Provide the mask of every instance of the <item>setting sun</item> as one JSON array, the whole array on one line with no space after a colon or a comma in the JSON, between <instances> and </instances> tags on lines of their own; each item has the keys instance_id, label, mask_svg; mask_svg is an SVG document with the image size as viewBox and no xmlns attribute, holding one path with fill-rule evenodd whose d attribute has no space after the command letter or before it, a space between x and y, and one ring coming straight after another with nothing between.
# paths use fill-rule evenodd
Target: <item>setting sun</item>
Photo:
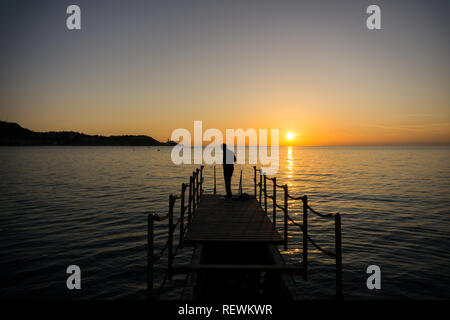
<instances>
[{"instance_id":1,"label":"setting sun","mask_svg":"<svg viewBox=\"0 0 450 320\"><path fill-rule=\"evenodd\" d=\"M292 132L288 132L286 135L287 140L291 141L295 138L296 134Z\"/></svg>"}]
</instances>

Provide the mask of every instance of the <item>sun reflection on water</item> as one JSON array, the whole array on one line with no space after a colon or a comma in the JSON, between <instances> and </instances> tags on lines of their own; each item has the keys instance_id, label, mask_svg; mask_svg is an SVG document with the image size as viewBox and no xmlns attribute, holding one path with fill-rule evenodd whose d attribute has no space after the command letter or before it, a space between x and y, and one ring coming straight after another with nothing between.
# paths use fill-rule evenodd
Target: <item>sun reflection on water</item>
<instances>
[{"instance_id":1,"label":"sun reflection on water","mask_svg":"<svg viewBox=\"0 0 450 320\"><path fill-rule=\"evenodd\" d=\"M293 176L294 170L293 171L294 165L293 154L293 150L291 146L288 147L287 164L288 174L287 176L290 180Z\"/></svg>"}]
</instances>

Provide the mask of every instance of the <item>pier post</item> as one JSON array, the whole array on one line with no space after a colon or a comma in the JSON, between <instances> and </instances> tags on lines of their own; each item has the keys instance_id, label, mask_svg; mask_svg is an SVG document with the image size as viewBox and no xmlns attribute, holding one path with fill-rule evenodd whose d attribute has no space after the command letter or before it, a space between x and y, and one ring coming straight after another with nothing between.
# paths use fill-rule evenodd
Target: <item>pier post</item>
<instances>
[{"instance_id":1,"label":"pier post","mask_svg":"<svg viewBox=\"0 0 450 320\"><path fill-rule=\"evenodd\" d=\"M169 230L168 249L168 270L167 272L168 276L168 280L172 280L172 276L173 256L173 211L175 200L176 198L171 194L169 198L170 205L169 206L168 226Z\"/></svg>"},{"instance_id":2,"label":"pier post","mask_svg":"<svg viewBox=\"0 0 450 320\"><path fill-rule=\"evenodd\" d=\"M191 220L192 208L192 193L193 179L191 175L189 182L189 191L188 208L188 224L189 224Z\"/></svg>"},{"instance_id":3,"label":"pier post","mask_svg":"<svg viewBox=\"0 0 450 320\"><path fill-rule=\"evenodd\" d=\"M307 281L307 274L308 254L308 199L306 194L302 199L303 203L303 279Z\"/></svg>"},{"instance_id":4,"label":"pier post","mask_svg":"<svg viewBox=\"0 0 450 320\"><path fill-rule=\"evenodd\" d=\"M259 203L262 208L262 173L260 168L259 170L260 175L259 190Z\"/></svg>"},{"instance_id":5,"label":"pier post","mask_svg":"<svg viewBox=\"0 0 450 320\"><path fill-rule=\"evenodd\" d=\"M196 202L195 198L196 194L196 173L197 172L193 171L192 180L193 178L193 184L192 205L192 214L195 214L196 206Z\"/></svg>"},{"instance_id":6,"label":"pier post","mask_svg":"<svg viewBox=\"0 0 450 320\"><path fill-rule=\"evenodd\" d=\"M341 218L339 213L338 212L335 216L335 239L336 261L336 293L337 299L341 300L343 296L342 287L342 253L341 230Z\"/></svg>"},{"instance_id":7,"label":"pier post","mask_svg":"<svg viewBox=\"0 0 450 320\"><path fill-rule=\"evenodd\" d=\"M240 171L240 175L239 188L239 195L242 195L242 168Z\"/></svg>"},{"instance_id":8,"label":"pier post","mask_svg":"<svg viewBox=\"0 0 450 320\"><path fill-rule=\"evenodd\" d=\"M180 235L179 244L181 245L184 235L184 224L185 202L185 193L187 185L184 183L182 183L181 194L181 198L180 203L181 201L180 208L181 206L180 213Z\"/></svg>"},{"instance_id":9,"label":"pier post","mask_svg":"<svg viewBox=\"0 0 450 320\"><path fill-rule=\"evenodd\" d=\"M216 195L216 166L214 166L214 185L213 194Z\"/></svg>"},{"instance_id":10,"label":"pier post","mask_svg":"<svg viewBox=\"0 0 450 320\"><path fill-rule=\"evenodd\" d=\"M200 185L199 177L200 175L200 171L197 167L196 172L196 206L198 206L199 201Z\"/></svg>"},{"instance_id":11,"label":"pier post","mask_svg":"<svg viewBox=\"0 0 450 320\"><path fill-rule=\"evenodd\" d=\"M276 177L274 177L273 180L273 224L274 230L276 227Z\"/></svg>"},{"instance_id":12,"label":"pier post","mask_svg":"<svg viewBox=\"0 0 450 320\"><path fill-rule=\"evenodd\" d=\"M257 179L256 170L256 166L253 166L254 172L254 194L256 199L257 193L257 181L256 177Z\"/></svg>"},{"instance_id":13,"label":"pier post","mask_svg":"<svg viewBox=\"0 0 450 320\"><path fill-rule=\"evenodd\" d=\"M284 250L287 251L288 241L288 187L286 183L283 187L284 191Z\"/></svg>"},{"instance_id":14,"label":"pier post","mask_svg":"<svg viewBox=\"0 0 450 320\"><path fill-rule=\"evenodd\" d=\"M266 216L267 214L267 186L266 182L267 178L265 173L264 175L264 208Z\"/></svg>"},{"instance_id":15,"label":"pier post","mask_svg":"<svg viewBox=\"0 0 450 320\"><path fill-rule=\"evenodd\" d=\"M147 228L148 226L147 235L147 299L152 300L153 298L153 261L154 249L153 240L154 242L153 235L153 225L154 223L153 218L153 214L149 214L147 217Z\"/></svg>"},{"instance_id":16,"label":"pier post","mask_svg":"<svg viewBox=\"0 0 450 320\"><path fill-rule=\"evenodd\" d=\"M203 193L203 171L204 167L203 164L200 168L200 183L199 181L200 187L200 199Z\"/></svg>"}]
</instances>

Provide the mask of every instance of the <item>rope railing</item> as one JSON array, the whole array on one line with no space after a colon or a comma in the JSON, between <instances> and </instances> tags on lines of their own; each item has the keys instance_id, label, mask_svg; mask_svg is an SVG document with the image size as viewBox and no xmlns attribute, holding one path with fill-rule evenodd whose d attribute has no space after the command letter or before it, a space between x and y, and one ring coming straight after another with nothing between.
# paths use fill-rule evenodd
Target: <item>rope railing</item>
<instances>
[{"instance_id":1,"label":"rope railing","mask_svg":"<svg viewBox=\"0 0 450 320\"><path fill-rule=\"evenodd\" d=\"M294 200L302 200L303 201L304 196L301 196L295 197L288 194L288 198Z\"/></svg>"},{"instance_id":2,"label":"rope railing","mask_svg":"<svg viewBox=\"0 0 450 320\"><path fill-rule=\"evenodd\" d=\"M307 236L308 240L320 251L325 254L331 257L331 258L335 258L337 253L329 251L322 248L318 245L316 243L308 234ZM291 223L297 226L303 231L303 225L294 221L288 214L288 219L289 219Z\"/></svg>"},{"instance_id":3,"label":"rope railing","mask_svg":"<svg viewBox=\"0 0 450 320\"><path fill-rule=\"evenodd\" d=\"M189 179L189 184L182 182L181 189L181 193L176 195L170 194L169 199L169 209L167 214L163 216L152 214L148 214L148 236L147 243L148 247L147 260L148 269L147 282L147 294L150 299L158 298L167 280L172 280L172 275L173 261L177 251L182 247L184 235L191 221L192 216L196 213L200 199L203 194L203 173L204 165L194 171ZM164 221L168 219L168 238L160 251L154 255L154 222ZM161 259L166 251L168 251L168 256L167 261L168 265L166 274L156 294L154 292L154 278L153 269L154 263ZM176 223L173 223L174 208L177 200L180 200L180 215ZM179 226L179 240L177 245L174 250L173 238L174 232ZM184 225L184 217L187 210L188 220L186 227ZM186 194L188 192L188 204L185 206Z\"/></svg>"},{"instance_id":4,"label":"rope railing","mask_svg":"<svg viewBox=\"0 0 450 320\"><path fill-rule=\"evenodd\" d=\"M272 221L275 229L277 221L277 217L276 208L280 209L283 213L284 219L284 250L287 251L288 243L288 221L297 226L302 230L303 236L303 248L302 252L303 278L307 281L308 243L309 241L317 250L330 257L335 259L336 267L336 294L338 299L342 298L342 256L341 233L341 225L340 214L323 214L311 208L308 203L308 198L306 195L302 196L294 196L289 194L288 188L287 184L281 185L277 183L276 177L267 177L262 170L253 166L254 174L254 186L255 198L257 194L257 189L259 186L259 202L260 206L264 206L263 211L268 215L267 204L267 199L272 200L273 216ZM330 218L335 220L335 251L333 252L325 249L320 246L312 239L308 233L308 210L322 218ZM290 216L288 212L289 200L302 201L303 211L303 223L301 224L294 221ZM284 198L283 205L277 204L277 188L283 189L284 193ZM267 194L267 180L272 181L273 187L273 193L271 196ZM257 171L259 171L259 183L257 183ZM261 198L264 192L264 199Z\"/></svg>"},{"instance_id":5,"label":"rope railing","mask_svg":"<svg viewBox=\"0 0 450 320\"><path fill-rule=\"evenodd\" d=\"M321 217L328 218L333 218L333 214L322 214L313 209L309 206L308 205L308 209L315 214Z\"/></svg>"},{"instance_id":6,"label":"rope railing","mask_svg":"<svg viewBox=\"0 0 450 320\"><path fill-rule=\"evenodd\" d=\"M336 293L338 298L342 298L342 259L340 214L323 214L309 207L307 196L294 196L289 193L288 184L281 185L277 183L277 177L268 177L254 166L254 173L253 177L255 197L258 201L258 190L259 192L259 204L268 215L268 199L272 201L273 227L276 228L277 220L277 208L283 212L283 238L284 250L287 251L288 245L288 223L298 226L303 234L302 264L303 268L303 278L307 281L308 243L324 254L336 260ZM148 275L147 292L149 299L157 298L163 289L166 281L172 279L173 260L179 248L183 246L184 235L189 227L192 217L196 212L203 193L203 173L204 165L192 172L188 183L181 183L181 194L169 195L169 209L167 215L148 214ZM308 233L308 210L322 218L330 218L335 220L335 252L324 249L313 240ZM160 222L168 219L168 239L158 253L154 255L154 221ZM161 284L156 294L154 292L154 280L153 269L154 263L163 257L167 250L167 271ZM296 201L302 200L303 210L303 223L295 222L289 214L289 200ZM177 200L180 200L180 215L177 221L173 223L174 208ZM179 241L175 248L173 241L174 232L179 227ZM242 181L243 173L241 169L239 181L239 194L242 195L243 186ZM216 194L216 169L214 165L214 194ZM269 190L267 180L272 181L272 195L268 194ZM283 192L282 199L277 200L277 192L281 188ZM187 212L187 224L184 220ZM257 171L259 171L259 182L257 176Z\"/></svg>"}]
</instances>

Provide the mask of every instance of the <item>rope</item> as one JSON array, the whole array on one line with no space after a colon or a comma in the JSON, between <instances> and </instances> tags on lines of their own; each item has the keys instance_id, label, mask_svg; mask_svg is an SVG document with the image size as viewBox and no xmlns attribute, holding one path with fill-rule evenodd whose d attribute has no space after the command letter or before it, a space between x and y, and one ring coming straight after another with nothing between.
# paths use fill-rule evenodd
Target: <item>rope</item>
<instances>
[{"instance_id":1,"label":"rope","mask_svg":"<svg viewBox=\"0 0 450 320\"><path fill-rule=\"evenodd\" d=\"M156 221L163 221L167 219L168 219L169 215L169 211L165 216L162 216L162 217L156 214L153 215L153 220Z\"/></svg>"},{"instance_id":2,"label":"rope","mask_svg":"<svg viewBox=\"0 0 450 320\"><path fill-rule=\"evenodd\" d=\"M304 196L294 197L288 194L288 198L292 199L293 200L302 200L303 202Z\"/></svg>"},{"instance_id":3,"label":"rope","mask_svg":"<svg viewBox=\"0 0 450 320\"><path fill-rule=\"evenodd\" d=\"M314 242L309 236L309 234L307 237L308 239L314 246L315 247L320 251L326 255L330 256L331 258L335 258L336 256L337 255L333 252L323 249Z\"/></svg>"},{"instance_id":4,"label":"rope","mask_svg":"<svg viewBox=\"0 0 450 320\"><path fill-rule=\"evenodd\" d=\"M154 254L153 257L153 261L155 262L159 260L163 255L168 246L168 240L162 249L158 254Z\"/></svg>"},{"instance_id":5,"label":"rope","mask_svg":"<svg viewBox=\"0 0 450 320\"><path fill-rule=\"evenodd\" d=\"M165 274L164 278L159 288L158 289L157 297L159 297L161 293L164 288L166 282L168 278L168 269ZM175 248L174 252L173 253L173 259L175 259L176 254L179 248L181 248L182 244L182 243L183 242L179 243L178 244ZM186 226L183 233L187 230L188 226ZM168 243L168 240L167 242L165 247L167 247ZM180 218L179 221L181 220ZM178 225L178 222L177 223Z\"/></svg>"},{"instance_id":6,"label":"rope","mask_svg":"<svg viewBox=\"0 0 450 320\"><path fill-rule=\"evenodd\" d=\"M322 214L317 211L313 209L308 205L307 208L312 212L318 216L325 218L333 218L333 214ZM258 179L253 178L253 181L258 184L257 185L261 187L261 191L265 194L268 199L274 200L274 196L267 195L267 191L266 188L262 188L262 184L263 183L255 181ZM266 177L267 180L271 180L274 184L276 187L285 189L283 188L286 186L275 183L276 179L276 177L271 177L273 178ZM288 193L287 195L289 199L294 200L300 200L304 201L304 196L300 196L296 197L293 196ZM277 207L283 210L285 209L277 205Z\"/></svg>"},{"instance_id":7,"label":"rope","mask_svg":"<svg viewBox=\"0 0 450 320\"><path fill-rule=\"evenodd\" d=\"M289 216L291 215L287 215L288 219L292 222L291 223L301 228L302 232L303 230L303 225L296 222Z\"/></svg>"},{"instance_id":8,"label":"rope","mask_svg":"<svg viewBox=\"0 0 450 320\"><path fill-rule=\"evenodd\" d=\"M181 216L178 220L173 226L172 230L174 231L181 222Z\"/></svg>"},{"instance_id":9,"label":"rope","mask_svg":"<svg viewBox=\"0 0 450 320\"><path fill-rule=\"evenodd\" d=\"M313 212L315 214L321 217L328 218L333 218L333 214L322 214L314 210L308 205L307 208Z\"/></svg>"},{"instance_id":10,"label":"rope","mask_svg":"<svg viewBox=\"0 0 450 320\"><path fill-rule=\"evenodd\" d=\"M311 243L315 247L320 251L326 255L330 256L332 258L336 257L336 253L326 250L322 248L318 245L315 242L308 234L307 237L307 238ZM304 231L303 225L296 222L288 215L288 218L291 222L293 224L299 227L300 227L301 230Z\"/></svg>"},{"instance_id":11,"label":"rope","mask_svg":"<svg viewBox=\"0 0 450 320\"><path fill-rule=\"evenodd\" d=\"M192 202L196 207L200 203L200 199L202 192L199 193L199 197L197 200L195 195L197 190L203 191L202 186L204 181L204 177L202 175L196 184L194 181L201 173L203 169L203 165L201 168L194 171L192 176L193 180L192 187ZM163 256L169 245L169 238L159 253L153 255L153 261L156 262ZM159 297L163 289L168 278L168 271L166 271L164 278L159 287L157 291L156 297ZM153 221L163 221L169 218L170 210L166 215L161 217L156 214L153 215ZM176 200L182 198L182 192L178 195L172 195L173 203L171 203L172 207L172 211ZM178 220L172 227L172 237L174 232L181 222L181 215ZM175 249L173 253L173 257L174 259L179 248L181 248L183 242L179 242ZM189 224L187 224L183 231L183 235L189 227ZM189 203L183 209L185 212L189 207ZM189 182L186 186L190 186Z\"/></svg>"}]
</instances>

